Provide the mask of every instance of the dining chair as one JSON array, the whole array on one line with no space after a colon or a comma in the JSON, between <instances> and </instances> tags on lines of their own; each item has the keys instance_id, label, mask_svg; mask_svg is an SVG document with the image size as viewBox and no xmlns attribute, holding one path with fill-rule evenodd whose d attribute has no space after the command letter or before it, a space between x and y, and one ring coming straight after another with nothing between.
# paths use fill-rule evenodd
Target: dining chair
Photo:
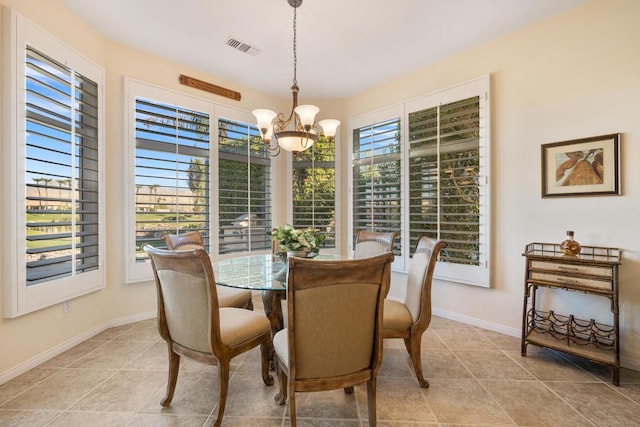
<instances>
[{"instance_id":1,"label":"dining chair","mask_svg":"<svg viewBox=\"0 0 640 427\"><path fill-rule=\"evenodd\" d=\"M431 289L434 270L440 251L448 245L442 240L435 240L423 235L418 241L410 265L406 282L406 291L403 301L398 301L386 298L384 302L384 338L403 338L407 350L411 359L417 379L421 387L426 388L430 386L423 376L421 360L421 341L423 333L429 326L432 314L431 305Z\"/></svg>"},{"instance_id":2,"label":"dining chair","mask_svg":"<svg viewBox=\"0 0 640 427\"><path fill-rule=\"evenodd\" d=\"M376 425L376 378L382 358L382 310L384 306L384 296L389 286L392 254L388 253L379 256L358 260L316 260L300 258L289 258L287 285L288 327L276 333L273 340L277 360L280 390L276 398L276 403L283 404L288 400L292 427L296 425L296 413L295 392L324 391L350 387L367 382L369 425Z\"/></svg>"},{"instance_id":3,"label":"dining chair","mask_svg":"<svg viewBox=\"0 0 640 427\"><path fill-rule=\"evenodd\" d=\"M225 286L217 286L218 302L221 307L233 307L244 308L249 310L253 310L252 292L250 290L233 288ZM163 236L165 242L168 250L183 250L199 248L204 248L205 244L201 234L195 230L187 233L175 234L167 234Z\"/></svg>"},{"instance_id":4,"label":"dining chair","mask_svg":"<svg viewBox=\"0 0 640 427\"><path fill-rule=\"evenodd\" d=\"M374 256L388 252L392 253L397 232L377 232L365 230L359 230L356 237L356 242L354 252L354 259L360 259Z\"/></svg>"},{"instance_id":5,"label":"dining chair","mask_svg":"<svg viewBox=\"0 0 640 427\"><path fill-rule=\"evenodd\" d=\"M150 257L154 272L157 294L157 318L159 333L167 344L169 356L169 367L166 396L160 401L163 407L169 406L173 398L178 376L181 356L210 365L217 365L219 369L218 375L219 391L215 426L220 426L223 417L227 398L231 359L259 345L261 346L262 378L265 384L269 386L273 384L273 378L269 375L267 343L271 340L270 322L264 314L239 308L219 306L214 275L209 257L206 251L201 248L179 251L173 251L155 248L144 244L143 249Z\"/></svg>"}]
</instances>

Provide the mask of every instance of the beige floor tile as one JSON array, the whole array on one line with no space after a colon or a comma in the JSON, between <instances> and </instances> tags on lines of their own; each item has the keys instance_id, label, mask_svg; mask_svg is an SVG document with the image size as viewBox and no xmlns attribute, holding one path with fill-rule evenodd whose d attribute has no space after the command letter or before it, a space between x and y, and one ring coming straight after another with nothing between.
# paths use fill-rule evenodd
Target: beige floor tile
<instances>
[{"instance_id":1,"label":"beige floor tile","mask_svg":"<svg viewBox=\"0 0 640 427\"><path fill-rule=\"evenodd\" d=\"M297 425L301 427L356 427L361 425L358 421L348 420L322 419L314 419L296 418ZM289 418L285 418L284 426L289 426L290 422Z\"/></svg>"},{"instance_id":2,"label":"beige floor tile","mask_svg":"<svg viewBox=\"0 0 640 427\"><path fill-rule=\"evenodd\" d=\"M544 381L594 381L596 378L591 374L574 364L564 358L556 352L552 350L529 346L526 356L522 356L520 351L505 352L509 357L539 380Z\"/></svg>"},{"instance_id":3,"label":"beige floor tile","mask_svg":"<svg viewBox=\"0 0 640 427\"><path fill-rule=\"evenodd\" d=\"M516 425L506 412L496 401L481 385L477 380L432 379L429 388L424 391L426 399L438 422L442 424L469 424L474 425L487 424Z\"/></svg>"},{"instance_id":4,"label":"beige floor tile","mask_svg":"<svg viewBox=\"0 0 640 427\"><path fill-rule=\"evenodd\" d=\"M92 390L97 387L110 376L114 374L114 371L100 370L74 370L66 369L38 383L23 393L5 403L1 408L12 409L49 410L65 410Z\"/></svg>"},{"instance_id":5,"label":"beige floor tile","mask_svg":"<svg viewBox=\"0 0 640 427\"><path fill-rule=\"evenodd\" d=\"M146 341L155 342L160 341L164 342L159 334L156 319L151 320L147 320L137 323L134 327L130 328L114 338L114 341Z\"/></svg>"},{"instance_id":6,"label":"beige floor tile","mask_svg":"<svg viewBox=\"0 0 640 427\"><path fill-rule=\"evenodd\" d=\"M0 426L9 427L38 427L47 425L49 421L53 419L60 412L50 411L39 411L17 410L8 410L0 409Z\"/></svg>"},{"instance_id":7,"label":"beige floor tile","mask_svg":"<svg viewBox=\"0 0 640 427\"><path fill-rule=\"evenodd\" d=\"M274 418L280 418L284 416L285 406L275 404L274 398L278 391L278 385L273 371L274 383L271 387L264 384L260 371L248 372L250 373L240 372L234 373L231 378L225 412L225 416L261 417Z\"/></svg>"},{"instance_id":8,"label":"beige floor tile","mask_svg":"<svg viewBox=\"0 0 640 427\"><path fill-rule=\"evenodd\" d=\"M166 383L166 376L164 373L152 371L120 371L106 380L82 399L71 407L71 410L113 412L136 412L144 404L148 401L149 396L154 395Z\"/></svg>"},{"instance_id":9,"label":"beige floor tile","mask_svg":"<svg viewBox=\"0 0 640 427\"><path fill-rule=\"evenodd\" d=\"M69 366L69 368L94 369L120 369L132 360L136 358L153 345L152 343L146 342L112 341L102 347L97 351L92 352L76 362Z\"/></svg>"},{"instance_id":10,"label":"beige floor tile","mask_svg":"<svg viewBox=\"0 0 640 427\"><path fill-rule=\"evenodd\" d=\"M330 419L335 421L341 419L345 419L354 421L358 421L358 413L355 393L351 394L347 394L343 389L336 390L315 392L299 392L295 394L296 404L296 414L299 419L306 418ZM287 406L286 416L289 417L289 409Z\"/></svg>"},{"instance_id":11,"label":"beige floor tile","mask_svg":"<svg viewBox=\"0 0 640 427\"><path fill-rule=\"evenodd\" d=\"M43 368L63 368L67 367L93 351L99 351L98 349L107 343L105 341L95 340L87 340L66 351L55 357L40 365Z\"/></svg>"},{"instance_id":12,"label":"beige floor tile","mask_svg":"<svg viewBox=\"0 0 640 427\"><path fill-rule=\"evenodd\" d=\"M150 370L167 372L168 368L168 352L166 342L156 342L149 347L128 363L123 367L128 370Z\"/></svg>"},{"instance_id":13,"label":"beige floor tile","mask_svg":"<svg viewBox=\"0 0 640 427\"><path fill-rule=\"evenodd\" d=\"M0 385L0 405L14 398L31 387L49 377L60 372L60 369L54 369L39 367L32 369L25 373L4 384Z\"/></svg>"},{"instance_id":14,"label":"beige floor tile","mask_svg":"<svg viewBox=\"0 0 640 427\"><path fill-rule=\"evenodd\" d=\"M514 361L499 350L487 351L457 350L453 352L460 360L463 365L467 368L476 379L515 380L531 380L535 378Z\"/></svg>"},{"instance_id":15,"label":"beige floor tile","mask_svg":"<svg viewBox=\"0 0 640 427\"><path fill-rule=\"evenodd\" d=\"M282 417L278 418L260 418L240 417L228 416L225 414L223 421L223 425L229 427L278 427L282 426ZM214 426L215 420L212 416L205 424L206 427Z\"/></svg>"},{"instance_id":16,"label":"beige floor tile","mask_svg":"<svg viewBox=\"0 0 640 427\"><path fill-rule=\"evenodd\" d=\"M424 372L431 385L427 390L419 387L402 340L386 340L382 367L378 378L377 413L380 426L464 426L551 425L550 420L563 420L554 425L636 426L640 417L640 372L622 368L620 388L612 386L610 370L606 367L572 356L529 345L527 357L521 357L518 339L434 316L431 326L422 337L422 363ZM88 426L93 427L117 425L150 426L213 426L212 414L218 397L217 368L182 358L176 393L170 408L161 407L160 402L166 391L168 360L166 344L159 340L154 319L106 330L44 364L0 386L0 426ZM254 349L232 360L232 373L223 426L289 426L286 407L277 405L273 400L279 386L266 387L261 380L259 349ZM297 393L299 426L367 426L366 386L358 385L354 395L347 395L341 390L324 393ZM255 301L256 310L262 310L259 294Z\"/></svg>"},{"instance_id":17,"label":"beige floor tile","mask_svg":"<svg viewBox=\"0 0 640 427\"><path fill-rule=\"evenodd\" d=\"M376 399L377 415L378 421L411 422L435 422L436 418L422 391L415 379L412 379L408 385L407 378L378 377ZM368 420L367 392L365 383L356 387L356 394L361 420Z\"/></svg>"},{"instance_id":18,"label":"beige floor tile","mask_svg":"<svg viewBox=\"0 0 640 427\"><path fill-rule=\"evenodd\" d=\"M192 427L205 425L207 417L202 415L182 415L160 414L137 414L125 425L128 427Z\"/></svg>"},{"instance_id":19,"label":"beige floor tile","mask_svg":"<svg viewBox=\"0 0 640 427\"><path fill-rule=\"evenodd\" d=\"M464 328L462 329L437 330L435 331L449 350L497 350L497 347L488 339L473 328Z\"/></svg>"},{"instance_id":20,"label":"beige floor tile","mask_svg":"<svg viewBox=\"0 0 640 427\"><path fill-rule=\"evenodd\" d=\"M521 345L521 339L503 334L479 328L476 328L476 331L493 343L497 348L501 350L516 351L520 351Z\"/></svg>"},{"instance_id":21,"label":"beige floor tile","mask_svg":"<svg viewBox=\"0 0 640 427\"><path fill-rule=\"evenodd\" d=\"M589 424L588 420L571 407L538 381L479 381L483 386L518 425L535 426L547 426L551 427L558 426L561 419L563 427L581 427Z\"/></svg>"},{"instance_id":22,"label":"beige floor tile","mask_svg":"<svg viewBox=\"0 0 640 427\"><path fill-rule=\"evenodd\" d=\"M134 415L133 413L115 412L78 412L73 411L60 414L52 423L47 425L47 427L117 427L124 426Z\"/></svg>"},{"instance_id":23,"label":"beige floor tile","mask_svg":"<svg viewBox=\"0 0 640 427\"><path fill-rule=\"evenodd\" d=\"M98 341L110 341L115 338L122 334L136 325L136 323L129 324L116 327L110 328L94 336L89 340Z\"/></svg>"},{"instance_id":24,"label":"beige floor tile","mask_svg":"<svg viewBox=\"0 0 640 427\"><path fill-rule=\"evenodd\" d=\"M469 379L473 378L469 371L450 350L445 349L441 350L428 350L422 352L422 363L423 373L426 379L437 378L462 379Z\"/></svg>"},{"instance_id":25,"label":"beige floor tile","mask_svg":"<svg viewBox=\"0 0 640 427\"><path fill-rule=\"evenodd\" d=\"M406 349L385 349L383 352L383 358L378 374L379 377L410 377L413 375L409 357Z\"/></svg>"},{"instance_id":26,"label":"beige floor tile","mask_svg":"<svg viewBox=\"0 0 640 427\"><path fill-rule=\"evenodd\" d=\"M599 426L621 427L626 426L638 426L640 419L640 405L631 400L618 391L616 387L605 383L548 382L547 382L546 385L580 413Z\"/></svg>"},{"instance_id":27,"label":"beige floor tile","mask_svg":"<svg viewBox=\"0 0 640 427\"><path fill-rule=\"evenodd\" d=\"M208 415L217 403L218 393L218 388L217 369L212 369L205 373L180 372L178 377L174 395L170 406L166 407L162 407L160 403L166 394L166 383L161 386L154 394L150 394L147 400L140 408L138 412L152 414L165 414L182 415L186 414L199 415Z\"/></svg>"}]
</instances>

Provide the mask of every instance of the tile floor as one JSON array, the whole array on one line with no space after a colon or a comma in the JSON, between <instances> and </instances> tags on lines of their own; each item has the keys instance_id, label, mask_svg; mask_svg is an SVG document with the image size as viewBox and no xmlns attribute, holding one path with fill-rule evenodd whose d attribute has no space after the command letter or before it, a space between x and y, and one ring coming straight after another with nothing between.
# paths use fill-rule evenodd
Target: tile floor
<instances>
[{"instance_id":1,"label":"tile floor","mask_svg":"<svg viewBox=\"0 0 640 427\"><path fill-rule=\"evenodd\" d=\"M423 365L431 386L422 390L415 380L401 340L386 340L384 358L378 379L378 419L380 426L640 426L640 372L622 369L620 387L611 386L609 369L586 361L530 346L529 356L521 358L518 339L441 318L435 317L423 340ZM165 392L167 359L165 343L160 339L153 319L107 330L32 370L0 386L0 426L210 426L217 395L217 368L183 361L172 406L163 409L159 403ZM255 350L234 359L223 426L288 426L289 422L286 408L272 402L278 386L265 387L259 375L259 350ZM341 390L318 393L297 393L298 421L301 426L366 426L366 387L358 386L354 394L348 396ZM256 299L256 309L261 309L261 301Z\"/></svg>"}]
</instances>

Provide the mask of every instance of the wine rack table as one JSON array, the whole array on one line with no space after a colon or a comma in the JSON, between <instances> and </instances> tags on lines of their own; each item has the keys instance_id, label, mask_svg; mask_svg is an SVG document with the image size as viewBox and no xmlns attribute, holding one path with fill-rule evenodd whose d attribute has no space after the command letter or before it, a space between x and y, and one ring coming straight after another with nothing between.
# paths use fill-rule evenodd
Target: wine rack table
<instances>
[{"instance_id":1,"label":"wine rack table","mask_svg":"<svg viewBox=\"0 0 640 427\"><path fill-rule=\"evenodd\" d=\"M620 368L619 343L618 267L621 263L621 250L613 248L583 246L579 255L568 256L561 253L559 244L539 243L531 243L526 246L523 254L526 258L521 350L522 356L526 356L527 345L532 344L557 350L607 365L612 369L612 383L619 386L619 372ZM612 324L604 324L591 320L578 319L571 314L558 314L551 310L547 311L537 310L536 297L539 288L554 288L602 296L610 300Z\"/></svg>"}]
</instances>

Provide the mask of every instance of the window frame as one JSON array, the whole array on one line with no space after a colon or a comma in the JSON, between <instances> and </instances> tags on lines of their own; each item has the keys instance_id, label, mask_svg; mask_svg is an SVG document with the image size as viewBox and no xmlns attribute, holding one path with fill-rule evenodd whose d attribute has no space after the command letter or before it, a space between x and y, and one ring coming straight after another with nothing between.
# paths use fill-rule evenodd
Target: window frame
<instances>
[{"instance_id":1,"label":"window frame","mask_svg":"<svg viewBox=\"0 0 640 427\"><path fill-rule=\"evenodd\" d=\"M210 100L186 94L129 77L125 77L124 81L125 91L125 109L124 127L126 146L124 153L124 162L127 166L127 177L124 190L126 195L125 236L124 240L126 247L124 251L125 261L125 282L129 284L153 281L153 272L149 260L143 261L136 261L135 241L136 223L135 213L136 209L135 158L136 149L135 118L136 98L143 98L165 104L175 105L209 115L209 157L210 155L209 184L210 199L209 220L210 233L209 250L213 259L221 259L235 257L249 254L265 254L271 252L267 250L258 250L250 252L242 252L220 255L219 235L220 229L218 214L219 210L218 165L219 158L218 147L218 130L220 118L248 124L254 124L254 118L249 112L229 106L218 104ZM272 211L274 196L274 172L276 168L272 163L270 174Z\"/></svg>"},{"instance_id":2,"label":"window frame","mask_svg":"<svg viewBox=\"0 0 640 427\"><path fill-rule=\"evenodd\" d=\"M126 257L125 266L125 278L127 283L145 282L153 279L153 272L149 261L137 261L135 248L136 242L136 186L135 179L136 173L135 169L136 155L136 98L142 98L164 104L177 105L209 115L210 124L213 124L214 112L214 107L212 103L138 80L125 77L125 100L126 104L124 126L127 148L125 152L125 163L127 167L127 179L125 183L125 191L127 203L127 211L125 223L125 243L126 247L124 251ZM213 144L210 125L210 156ZM209 224L212 224L212 214L210 209L209 214ZM209 185L213 183L210 172Z\"/></svg>"},{"instance_id":3,"label":"window frame","mask_svg":"<svg viewBox=\"0 0 640 427\"><path fill-rule=\"evenodd\" d=\"M17 317L47 307L105 288L106 284L105 214L104 155L105 73L104 69L13 10L5 8L3 12L3 62L5 66L3 86L6 90L3 100L3 138L8 143L3 144L3 212L2 216L3 242L4 317ZM74 265L71 276L64 277L27 286L26 279L26 142L27 131L26 124L26 58L27 46L68 67L73 71L97 84L97 162L98 166L97 179L98 193L97 200L98 232L98 264L95 270L78 273Z\"/></svg>"},{"instance_id":4,"label":"window frame","mask_svg":"<svg viewBox=\"0 0 640 427\"><path fill-rule=\"evenodd\" d=\"M488 74L475 79L402 102L398 104L358 116L349 121L349 156L353 160L353 131L359 128L399 117L401 129L401 178L402 206L401 255L396 257L393 266L394 271L407 272L413 248L409 247L410 243L409 168L409 115L424 109L449 103L479 95L480 107L480 136L479 141L480 163L479 173L480 181L480 251L481 257L477 266L438 262L434 274L436 279L482 287L490 287L491 269L491 249L490 180L490 101L489 97L490 79ZM352 237L357 230L353 230L353 181L352 164L349 168L349 233ZM353 239L350 239L349 250L353 250Z\"/></svg>"}]
</instances>

